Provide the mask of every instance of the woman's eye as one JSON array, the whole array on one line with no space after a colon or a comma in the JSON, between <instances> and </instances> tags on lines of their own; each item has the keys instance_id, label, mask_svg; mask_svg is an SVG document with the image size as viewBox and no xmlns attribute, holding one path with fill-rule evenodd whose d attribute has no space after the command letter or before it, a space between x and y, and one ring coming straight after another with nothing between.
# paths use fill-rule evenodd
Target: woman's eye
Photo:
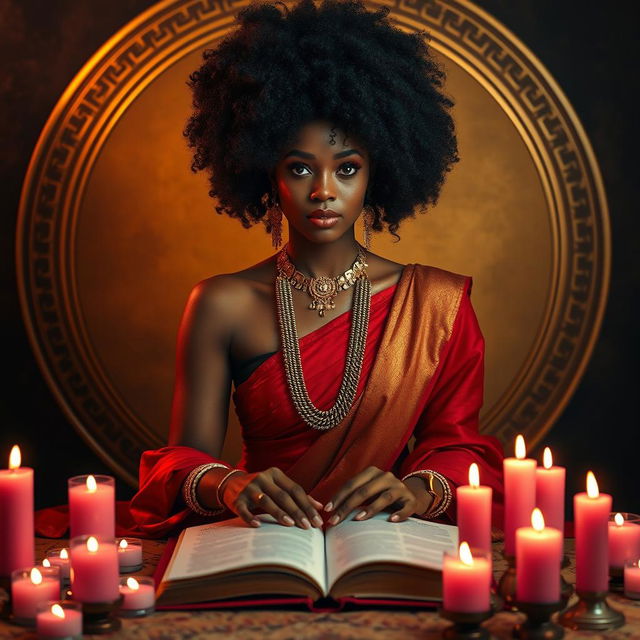
<instances>
[{"instance_id":1,"label":"woman's eye","mask_svg":"<svg viewBox=\"0 0 640 640\"><path fill-rule=\"evenodd\" d=\"M300 172L297 171L300 169L307 170L307 169L306 165L299 163L294 164L290 165L290 170L295 174L293 175L300 176L305 175L304 173Z\"/></svg>"},{"instance_id":2,"label":"woman's eye","mask_svg":"<svg viewBox=\"0 0 640 640\"><path fill-rule=\"evenodd\" d=\"M359 170L360 169L359 165L358 165L354 163L343 163L345 164L341 165L340 170L346 169L350 172L348 173L343 174L348 177L354 176Z\"/></svg>"}]
</instances>

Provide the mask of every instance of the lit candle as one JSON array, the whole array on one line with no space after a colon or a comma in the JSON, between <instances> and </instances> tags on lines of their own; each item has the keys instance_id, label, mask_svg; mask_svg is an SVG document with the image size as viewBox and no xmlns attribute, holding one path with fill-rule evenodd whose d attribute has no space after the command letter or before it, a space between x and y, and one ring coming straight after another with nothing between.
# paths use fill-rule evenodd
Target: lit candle
<instances>
[{"instance_id":1,"label":"lit candle","mask_svg":"<svg viewBox=\"0 0 640 640\"><path fill-rule=\"evenodd\" d=\"M118 543L118 555L120 571L121 573L125 573L139 570L142 565L142 545L140 540L131 538L127 539L123 538Z\"/></svg>"},{"instance_id":2,"label":"lit candle","mask_svg":"<svg viewBox=\"0 0 640 640\"><path fill-rule=\"evenodd\" d=\"M458 555L445 553L443 560L443 609L448 612L469 613L479 613L489 611L490 603L491 562L485 553L472 554L468 543L461 542Z\"/></svg>"},{"instance_id":3,"label":"lit candle","mask_svg":"<svg viewBox=\"0 0 640 640\"><path fill-rule=\"evenodd\" d=\"M626 562L624 570L624 593L627 598L634 599L640 599L640 560L634 559Z\"/></svg>"},{"instance_id":4,"label":"lit candle","mask_svg":"<svg viewBox=\"0 0 640 640\"><path fill-rule=\"evenodd\" d=\"M67 548L55 548L48 551L45 559L49 562L51 566L58 566L60 569L62 580L68 580L69 576L70 566L68 550Z\"/></svg>"},{"instance_id":5,"label":"lit candle","mask_svg":"<svg viewBox=\"0 0 640 640\"><path fill-rule=\"evenodd\" d=\"M103 603L112 602L118 598L119 568L116 543L113 539L98 539L94 536L81 536L71 541L71 583L74 599L86 603Z\"/></svg>"},{"instance_id":6,"label":"lit candle","mask_svg":"<svg viewBox=\"0 0 640 640\"><path fill-rule=\"evenodd\" d=\"M517 528L529 526L531 512L535 506L536 482L535 477L536 461L526 457L526 449L523 435L518 435L515 444L515 458L506 458L503 462L505 498L505 524L504 528L505 540L505 554L511 556L515 555L515 532Z\"/></svg>"},{"instance_id":7,"label":"lit candle","mask_svg":"<svg viewBox=\"0 0 640 640\"><path fill-rule=\"evenodd\" d=\"M587 493L579 493L574 496L574 502L576 565L576 590L582 592L608 592L608 521L611 508L612 500L610 495L600 493L594 474L590 470L587 475Z\"/></svg>"},{"instance_id":8,"label":"lit candle","mask_svg":"<svg viewBox=\"0 0 640 640\"><path fill-rule=\"evenodd\" d=\"M536 506L543 512L546 525L564 532L565 489L566 469L560 466L553 466L551 450L546 446L543 453L543 468L537 467L536 472Z\"/></svg>"},{"instance_id":9,"label":"lit candle","mask_svg":"<svg viewBox=\"0 0 640 640\"><path fill-rule=\"evenodd\" d=\"M21 454L17 445L12 448L9 458L9 470L0 470L0 576L10 576L14 570L25 567L32 567L35 563L34 511L33 469L21 466Z\"/></svg>"},{"instance_id":10,"label":"lit candle","mask_svg":"<svg viewBox=\"0 0 640 640\"><path fill-rule=\"evenodd\" d=\"M610 518L608 533L609 567L620 568L624 567L626 560L636 558L640 556L640 525L626 521L624 517L621 513L616 513L612 520Z\"/></svg>"},{"instance_id":11,"label":"lit candle","mask_svg":"<svg viewBox=\"0 0 640 640\"><path fill-rule=\"evenodd\" d=\"M120 593L123 597L123 601L119 608L125 611L135 611L149 613L155 608L155 592L153 578L149 577L129 577L121 580L119 589Z\"/></svg>"},{"instance_id":12,"label":"lit candle","mask_svg":"<svg viewBox=\"0 0 640 640\"><path fill-rule=\"evenodd\" d=\"M13 615L20 621L28 622L35 621L37 606L44 602L60 599L61 590L59 569L55 568L35 568L15 570L12 574L11 590L12 594L12 607Z\"/></svg>"},{"instance_id":13,"label":"lit candle","mask_svg":"<svg viewBox=\"0 0 640 640\"><path fill-rule=\"evenodd\" d=\"M63 601L39 606L36 618L36 623L38 638L55 639L66 639L82 636L82 614L80 608L80 603L68 601Z\"/></svg>"},{"instance_id":14,"label":"lit candle","mask_svg":"<svg viewBox=\"0 0 640 640\"><path fill-rule=\"evenodd\" d=\"M109 476L76 476L69 479L68 484L68 492L70 523L70 534L71 538L83 535L91 535L111 538L115 537L115 483L113 477Z\"/></svg>"},{"instance_id":15,"label":"lit candle","mask_svg":"<svg viewBox=\"0 0 640 640\"><path fill-rule=\"evenodd\" d=\"M491 512L492 490L489 486L480 486L478 465L473 462L469 468L469 485L459 486L456 491L457 503L457 522L459 530L459 539L467 541L471 548L489 552L491 548Z\"/></svg>"},{"instance_id":16,"label":"lit candle","mask_svg":"<svg viewBox=\"0 0 640 640\"><path fill-rule=\"evenodd\" d=\"M546 604L554 603L560 601L560 568L562 556L562 544L563 536L561 531L555 528L545 527L545 521L542 512L537 508L532 511L531 518L531 527L518 528L516 532L516 565L517 569L516 584L516 599L520 602Z\"/></svg>"}]
</instances>

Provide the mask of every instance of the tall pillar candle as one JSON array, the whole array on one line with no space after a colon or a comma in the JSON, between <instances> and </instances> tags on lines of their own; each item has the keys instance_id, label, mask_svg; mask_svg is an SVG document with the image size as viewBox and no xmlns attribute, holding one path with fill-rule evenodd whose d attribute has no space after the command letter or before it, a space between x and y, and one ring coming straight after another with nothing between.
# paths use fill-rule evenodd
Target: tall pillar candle
<instances>
[{"instance_id":1,"label":"tall pillar candle","mask_svg":"<svg viewBox=\"0 0 640 640\"><path fill-rule=\"evenodd\" d=\"M576 590L580 592L608 592L608 522L611 509L612 499L610 495L600 493L594 474L590 470L587 475L587 492L574 495L575 542L576 554Z\"/></svg>"},{"instance_id":2,"label":"tall pillar candle","mask_svg":"<svg viewBox=\"0 0 640 640\"><path fill-rule=\"evenodd\" d=\"M523 436L518 434L515 445L515 458L507 458L503 461L505 496L504 532L505 536L505 554L511 556L515 555L515 532L517 528L529 526L531 513L535 506L536 492L536 482L535 477L536 461L526 457L526 450Z\"/></svg>"},{"instance_id":3,"label":"tall pillar candle","mask_svg":"<svg viewBox=\"0 0 640 640\"><path fill-rule=\"evenodd\" d=\"M546 447L543 454L543 468L537 467L536 472L536 505L544 515L546 525L564 532L565 496L566 468L554 465L550 448Z\"/></svg>"},{"instance_id":4,"label":"tall pillar candle","mask_svg":"<svg viewBox=\"0 0 640 640\"><path fill-rule=\"evenodd\" d=\"M34 474L33 469L21 466L21 453L17 445L12 448L9 458L9 469L0 471L0 576L9 577L14 570L35 565L34 509Z\"/></svg>"},{"instance_id":5,"label":"tall pillar candle","mask_svg":"<svg viewBox=\"0 0 640 640\"><path fill-rule=\"evenodd\" d=\"M84 535L100 536L112 539L115 535L115 482L113 477L104 475L75 476L68 480L68 492L70 523L70 537L72 538Z\"/></svg>"},{"instance_id":6,"label":"tall pillar candle","mask_svg":"<svg viewBox=\"0 0 640 640\"><path fill-rule=\"evenodd\" d=\"M478 464L472 463L469 469L469 485L459 486L456 491L457 503L457 522L459 530L459 539L467 542L472 549L478 549L487 552L491 550L491 511L492 491L491 487L480 485Z\"/></svg>"}]
</instances>

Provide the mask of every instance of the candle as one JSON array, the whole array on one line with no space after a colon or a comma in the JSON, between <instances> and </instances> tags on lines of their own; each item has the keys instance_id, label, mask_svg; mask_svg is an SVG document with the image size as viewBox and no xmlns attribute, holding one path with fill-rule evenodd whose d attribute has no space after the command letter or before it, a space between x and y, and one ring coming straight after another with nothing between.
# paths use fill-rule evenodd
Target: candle
<instances>
[{"instance_id":1,"label":"candle","mask_svg":"<svg viewBox=\"0 0 640 640\"><path fill-rule=\"evenodd\" d=\"M118 541L118 556L120 572L125 573L139 570L142 565L142 545L140 540L131 538L127 539L123 538Z\"/></svg>"},{"instance_id":2,"label":"candle","mask_svg":"<svg viewBox=\"0 0 640 640\"><path fill-rule=\"evenodd\" d=\"M112 476L91 475L87 476L76 476L69 479L68 484L68 493L70 524L70 534L72 538L84 535L90 535L111 538L115 537L115 482Z\"/></svg>"},{"instance_id":3,"label":"candle","mask_svg":"<svg viewBox=\"0 0 640 640\"><path fill-rule=\"evenodd\" d=\"M21 453L17 445L12 448L9 458L9 470L0 470L0 576L10 576L14 570L35 565L33 469L21 466Z\"/></svg>"},{"instance_id":4,"label":"candle","mask_svg":"<svg viewBox=\"0 0 640 640\"><path fill-rule=\"evenodd\" d=\"M629 560L625 563L624 574L624 593L627 598L634 599L640 599L640 560L635 559L633 560Z\"/></svg>"},{"instance_id":5,"label":"candle","mask_svg":"<svg viewBox=\"0 0 640 640\"><path fill-rule=\"evenodd\" d=\"M141 577L130 577L121 579L119 590L123 597L123 601L120 607L122 611L134 611L148 613L152 612L155 606L155 591L153 578L146 576Z\"/></svg>"},{"instance_id":6,"label":"candle","mask_svg":"<svg viewBox=\"0 0 640 640\"><path fill-rule=\"evenodd\" d=\"M117 548L114 540L107 538L97 538L93 536L81 536L71 540L71 582L74 599L84 603L103 603L112 602L118 598L119 567L118 563Z\"/></svg>"},{"instance_id":7,"label":"candle","mask_svg":"<svg viewBox=\"0 0 640 640\"><path fill-rule=\"evenodd\" d=\"M39 568L35 567L30 569L16 569L12 574L11 590L12 596L12 611L16 619L28 623L35 620L37 605L41 603L53 600L59 600L61 591L59 569L54 567L46 568Z\"/></svg>"},{"instance_id":8,"label":"candle","mask_svg":"<svg viewBox=\"0 0 640 640\"><path fill-rule=\"evenodd\" d=\"M554 466L550 447L545 447L543 455L543 468L537 467L536 472L536 506L543 512L546 525L564 532L565 487L566 468L558 466Z\"/></svg>"},{"instance_id":9,"label":"candle","mask_svg":"<svg viewBox=\"0 0 640 640\"><path fill-rule=\"evenodd\" d=\"M511 556L515 555L515 532L517 528L529 526L530 515L535 505L536 482L535 478L536 460L526 458L526 449L523 435L518 435L515 444L515 458L507 458L503 461L505 496L505 524L504 528L505 538L505 554Z\"/></svg>"},{"instance_id":10,"label":"candle","mask_svg":"<svg viewBox=\"0 0 640 640\"><path fill-rule=\"evenodd\" d=\"M459 529L459 539L467 541L471 548L489 552L491 548L491 511L492 491L491 487L479 485L479 470L476 463L472 463L469 468L469 485L459 486L456 491L457 503L457 521Z\"/></svg>"},{"instance_id":11,"label":"candle","mask_svg":"<svg viewBox=\"0 0 640 640\"><path fill-rule=\"evenodd\" d=\"M480 613L490 610L491 563L487 554L483 553L477 553L473 555L467 542L461 542L458 554L445 553L443 560L443 609L448 612L469 613Z\"/></svg>"},{"instance_id":12,"label":"candle","mask_svg":"<svg viewBox=\"0 0 640 640\"><path fill-rule=\"evenodd\" d=\"M587 475L587 493L579 493L574 496L574 502L576 565L576 590L580 592L608 592L608 522L612 500L610 495L600 494L596 480L593 474L590 470Z\"/></svg>"},{"instance_id":13,"label":"candle","mask_svg":"<svg viewBox=\"0 0 640 640\"><path fill-rule=\"evenodd\" d=\"M561 531L555 528L545 527L545 521L542 512L536 507L531 514L531 527L521 527L516 530L516 598L518 602L545 604L560 602L560 568L562 556L562 546L563 536Z\"/></svg>"},{"instance_id":14,"label":"candle","mask_svg":"<svg viewBox=\"0 0 640 640\"><path fill-rule=\"evenodd\" d=\"M610 514L608 534L609 564L610 567L621 568L625 566L625 561L640 556L640 525L627 521L621 513Z\"/></svg>"},{"instance_id":15,"label":"candle","mask_svg":"<svg viewBox=\"0 0 640 640\"><path fill-rule=\"evenodd\" d=\"M49 602L38 606L38 611L36 617L36 623L38 638L46 638L55 639L82 637L82 616L80 603L69 601L61 601L59 602Z\"/></svg>"},{"instance_id":16,"label":"candle","mask_svg":"<svg viewBox=\"0 0 640 640\"><path fill-rule=\"evenodd\" d=\"M67 582L69 579L70 566L68 550L67 548L55 548L48 551L45 560L48 561L51 566L57 566L60 568L61 578Z\"/></svg>"}]
</instances>

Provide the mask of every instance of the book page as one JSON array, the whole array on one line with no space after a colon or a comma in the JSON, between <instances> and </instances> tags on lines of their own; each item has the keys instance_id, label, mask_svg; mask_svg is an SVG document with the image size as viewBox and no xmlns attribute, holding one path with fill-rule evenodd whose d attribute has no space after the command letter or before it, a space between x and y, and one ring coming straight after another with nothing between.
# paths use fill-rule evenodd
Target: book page
<instances>
[{"instance_id":1,"label":"book page","mask_svg":"<svg viewBox=\"0 0 640 640\"><path fill-rule=\"evenodd\" d=\"M353 511L346 519L326 532L327 577L330 588L340 576L357 566L372 562L403 562L416 566L439 570L442 568L442 556L444 551L456 551L458 543L458 527L441 524L410 517L405 522L388 522L389 513L382 512L362 522L352 520L359 509Z\"/></svg>"},{"instance_id":2,"label":"book page","mask_svg":"<svg viewBox=\"0 0 640 640\"><path fill-rule=\"evenodd\" d=\"M311 576L326 593L326 570L324 552L324 536L319 528L304 529L280 525L270 514L258 514L262 527L255 528L248 525L239 517L219 522L186 528L162 580L167 581L210 575L227 570L277 564L295 568Z\"/></svg>"}]
</instances>

